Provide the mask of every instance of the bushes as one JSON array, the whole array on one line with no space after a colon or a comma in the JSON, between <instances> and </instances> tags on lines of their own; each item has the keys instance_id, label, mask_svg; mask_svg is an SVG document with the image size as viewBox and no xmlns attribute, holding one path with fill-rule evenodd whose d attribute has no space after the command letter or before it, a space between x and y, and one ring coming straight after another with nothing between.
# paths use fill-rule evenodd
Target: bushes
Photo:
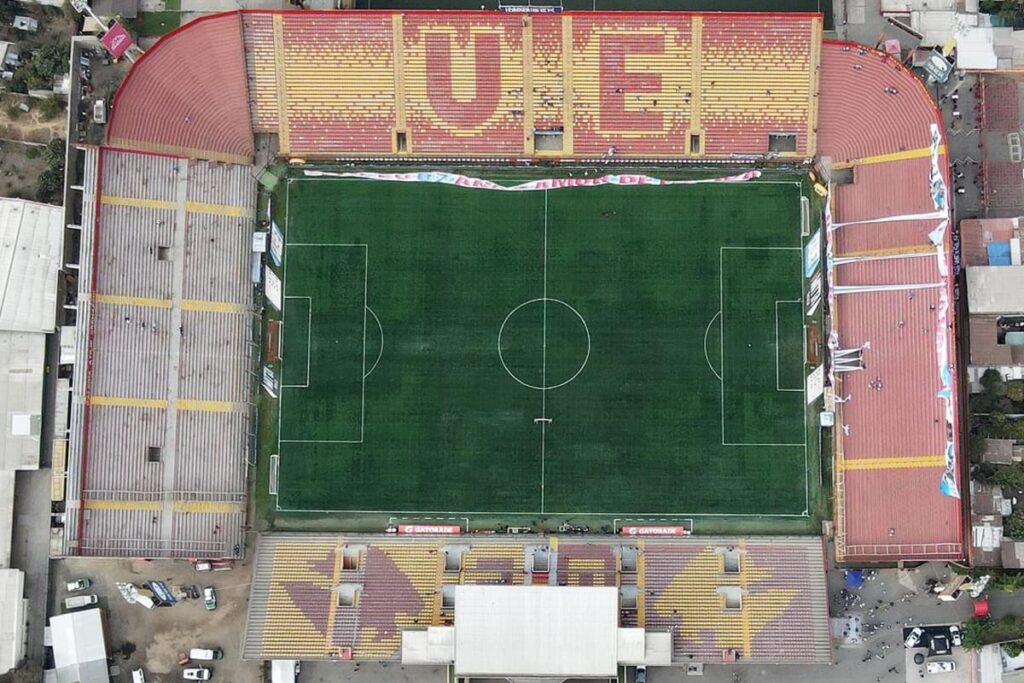
<instances>
[{"instance_id":1,"label":"bushes","mask_svg":"<svg viewBox=\"0 0 1024 683\"><path fill-rule=\"evenodd\" d=\"M985 644L984 637L994 624L993 620L988 617L980 617L978 618L972 618L963 624L962 637L962 641L964 649L969 650L976 650Z\"/></svg>"},{"instance_id":2,"label":"bushes","mask_svg":"<svg viewBox=\"0 0 1024 683\"><path fill-rule=\"evenodd\" d=\"M1019 0L981 0L979 8L981 12L989 14L994 14L1011 21L1024 17L1024 7L1020 4Z\"/></svg>"},{"instance_id":3,"label":"bushes","mask_svg":"<svg viewBox=\"0 0 1024 683\"><path fill-rule=\"evenodd\" d=\"M20 92L26 92L30 89L51 89L54 76L64 74L69 67L69 50L67 46L57 43L42 46L33 52L30 61L17 70L11 82L11 89Z\"/></svg>"},{"instance_id":4,"label":"bushes","mask_svg":"<svg viewBox=\"0 0 1024 683\"><path fill-rule=\"evenodd\" d=\"M1024 641L1024 618L1012 616L1006 616L998 620L989 617L973 618L963 624L963 648L974 651L984 645L1012 641Z\"/></svg>"},{"instance_id":5,"label":"bushes","mask_svg":"<svg viewBox=\"0 0 1024 683\"><path fill-rule=\"evenodd\" d=\"M43 99L39 106L39 115L42 121L48 121L60 115L64 110L64 104L61 98L55 95Z\"/></svg>"},{"instance_id":6,"label":"bushes","mask_svg":"<svg viewBox=\"0 0 1024 683\"><path fill-rule=\"evenodd\" d=\"M992 574L991 586L996 589L1006 592L1012 593L1024 587L1024 572L1006 571Z\"/></svg>"},{"instance_id":7,"label":"bushes","mask_svg":"<svg viewBox=\"0 0 1024 683\"><path fill-rule=\"evenodd\" d=\"M45 147L42 155L47 164L47 168L38 176L36 190L36 199L41 202L48 202L59 196L63 189L65 142L59 138L54 138Z\"/></svg>"},{"instance_id":8,"label":"bushes","mask_svg":"<svg viewBox=\"0 0 1024 683\"><path fill-rule=\"evenodd\" d=\"M1003 521L1003 531L1005 536L1014 539L1024 539L1024 511L1017 509L1009 517L1005 517Z\"/></svg>"}]
</instances>

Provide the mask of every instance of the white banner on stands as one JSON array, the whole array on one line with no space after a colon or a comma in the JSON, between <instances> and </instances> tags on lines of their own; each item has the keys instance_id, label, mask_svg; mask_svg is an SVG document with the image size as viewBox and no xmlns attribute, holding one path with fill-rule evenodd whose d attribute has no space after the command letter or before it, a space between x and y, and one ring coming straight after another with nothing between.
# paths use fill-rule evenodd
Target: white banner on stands
<instances>
[{"instance_id":1,"label":"white banner on stands","mask_svg":"<svg viewBox=\"0 0 1024 683\"><path fill-rule=\"evenodd\" d=\"M275 222L272 222L271 234L270 253L275 266L280 267L282 264L284 244L284 236L282 232Z\"/></svg>"},{"instance_id":2,"label":"white banner on stands","mask_svg":"<svg viewBox=\"0 0 1024 683\"><path fill-rule=\"evenodd\" d=\"M265 269L265 291L267 300L278 310L280 311L282 307L282 283L280 279L268 265Z\"/></svg>"},{"instance_id":3,"label":"white banner on stands","mask_svg":"<svg viewBox=\"0 0 1024 683\"><path fill-rule=\"evenodd\" d=\"M806 306L805 313L807 317L813 316L817 310L821 302L822 296L822 273L818 272L814 277L808 289L806 299Z\"/></svg>"},{"instance_id":4,"label":"white banner on stands","mask_svg":"<svg viewBox=\"0 0 1024 683\"><path fill-rule=\"evenodd\" d=\"M821 229L819 229L809 240L805 246L804 251L804 274L805 278L810 278L815 272L820 264L821 248Z\"/></svg>"},{"instance_id":5,"label":"white banner on stands","mask_svg":"<svg viewBox=\"0 0 1024 683\"><path fill-rule=\"evenodd\" d=\"M808 405L812 404L823 395L824 389L824 365L823 364L815 368L806 379L806 401Z\"/></svg>"},{"instance_id":6,"label":"white banner on stands","mask_svg":"<svg viewBox=\"0 0 1024 683\"><path fill-rule=\"evenodd\" d=\"M576 177L539 179L508 186L484 179L438 171L399 173L355 172L333 172L313 170L304 170L305 175L309 177L329 177L384 181L434 183L452 185L460 187L490 190L515 192L549 190L610 185L634 186L691 185L708 183L741 182L755 179L761 177L761 171L753 170L731 176L691 180L667 180L640 174L616 174L593 177Z\"/></svg>"},{"instance_id":7,"label":"white banner on stands","mask_svg":"<svg viewBox=\"0 0 1024 683\"><path fill-rule=\"evenodd\" d=\"M272 398L278 398L278 381L271 367L264 365L262 377L262 386Z\"/></svg>"}]
</instances>

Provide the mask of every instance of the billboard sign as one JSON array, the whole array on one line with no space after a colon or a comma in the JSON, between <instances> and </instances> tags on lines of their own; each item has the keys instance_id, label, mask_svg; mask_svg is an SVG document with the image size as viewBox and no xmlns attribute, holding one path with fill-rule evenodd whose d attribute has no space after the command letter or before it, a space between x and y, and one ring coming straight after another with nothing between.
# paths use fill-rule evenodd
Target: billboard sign
<instances>
[{"instance_id":1,"label":"billboard sign","mask_svg":"<svg viewBox=\"0 0 1024 683\"><path fill-rule=\"evenodd\" d=\"M433 534L458 535L462 532L459 525L438 525L416 524L400 524L398 527L398 534L414 535Z\"/></svg>"},{"instance_id":2,"label":"billboard sign","mask_svg":"<svg viewBox=\"0 0 1024 683\"><path fill-rule=\"evenodd\" d=\"M692 533L683 526L670 525L672 526L624 526L620 531L620 535L627 536L684 536Z\"/></svg>"},{"instance_id":3,"label":"billboard sign","mask_svg":"<svg viewBox=\"0 0 1024 683\"><path fill-rule=\"evenodd\" d=\"M100 42L115 59L121 58L127 50L131 48L133 44L131 37L119 23L115 22L101 38Z\"/></svg>"}]
</instances>

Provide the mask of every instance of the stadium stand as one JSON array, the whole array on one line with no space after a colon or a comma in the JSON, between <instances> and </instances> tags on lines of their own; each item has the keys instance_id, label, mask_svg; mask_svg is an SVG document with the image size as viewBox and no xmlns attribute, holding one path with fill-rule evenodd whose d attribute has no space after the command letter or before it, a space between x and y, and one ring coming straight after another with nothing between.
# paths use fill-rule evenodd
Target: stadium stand
<instances>
[{"instance_id":1,"label":"stadium stand","mask_svg":"<svg viewBox=\"0 0 1024 683\"><path fill-rule=\"evenodd\" d=\"M280 154L304 158L407 156L411 157L526 158L534 156L600 158L610 155L639 159L762 156L803 159L813 156L821 18L818 14L567 13L535 17L479 12L314 12L253 10L216 15L185 25L158 42L134 68L116 98L107 139L111 144L207 159L248 162L253 156L253 133L277 133ZM206 68L215 59L223 68Z\"/></svg>"},{"instance_id":2,"label":"stadium stand","mask_svg":"<svg viewBox=\"0 0 1024 683\"><path fill-rule=\"evenodd\" d=\"M460 585L490 584L512 572L520 574L513 584L531 578L523 558L539 540L471 539L358 536L339 537L275 534L263 536L256 559L243 657L251 659L286 658L315 659L396 660L400 655L401 630L452 623L441 607L442 586L451 584L446 577L458 575ZM637 614L646 612L646 622L638 624L654 631L670 629L674 634L674 661L721 661L723 650L733 650L745 660L781 662L830 661L830 652L823 547L818 538L726 539L712 537L640 541L606 538L581 543L575 539L543 538L558 558L554 572L557 584L637 586L643 596L638 610L622 609L621 623L637 625ZM618 557L627 546L639 550L636 573L620 571ZM464 552L462 572L443 572L445 548ZM342 570L352 548L364 548L357 568Z\"/></svg>"},{"instance_id":3,"label":"stadium stand","mask_svg":"<svg viewBox=\"0 0 1024 683\"><path fill-rule=\"evenodd\" d=\"M558 547L557 557L560 585L587 586L601 586L616 585L616 558L612 548L606 544L593 544L561 543Z\"/></svg>"},{"instance_id":4,"label":"stadium stand","mask_svg":"<svg viewBox=\"0 0 1024 683\"><path fill-rule=\"evenodd\" d=\"M795 150L799 156L813 156L818 78L818 60L821 38L821 24L815 17L805 17L802 21L782 22L760 15L745 15L742 20L730 15L709 15L702 21L701 38L701 125L706 132L708 154L722 157L738 150L767 149L770 134L792 135ZM809 32L813 37L809 45L805 41Z\"/></svg>"},{"instance_id":5,"label":"stadium stand","mask_svg":"<svg viewBox=\"0 0 1024 683\"><path fill-rule=\"evenodd\" d=\"M107 148L86 149L79 312L79 357L88 359L84 381L74 382L64 553L70 555L165 557L237 557L241 552L249 426L249 382L251 327L251 287L248 276L255 185L247 167Z\"/></svg>"},{"instance_id":6,"label":"stadium stand","mask_svg":"<svg viewBox=\"0 0 1024 683\"><path fill-rule=\"evenodd\" d=\"M203 17L176 30L161 39L158 49L149 50L133 67L117 91L112 104L107 136L109 144L135 150L151 151L217 161L251 163L254 153L253 138L246 87L246 67L240 18L236 12Z\"/></svg>"},{"instance_id":7,"label":"stadium stand","mask_svg":"<svg viewBox=\"0 0 1024 683\"><path fill-rule=\"evenodd\" d=\"M460 582L471 584L493 583L500 584L523 584L524 554L522 545L503 545L487 543L472 545L464 555Z\"/></svg>"},{"instance_id":8,"label":"stadium stand","mask_svg":"<svg viewBox=\"0 0 1024 683\"><path fill-rule=\"evenodd\" d=\"M897 61L872 49L822 39L820 14L567 13L524 17L482 12L315 12L251 10L215 15L192 22L163 38L134 66L115 99L108 134L110 144L213 161L252 163L254 133L277 133L280 155L302 158L403 159L498 159L543 157L616 160L810 158L820 152L826 166L850 176L832 187L834 228L829 236L834 349L857 349L864 369L835 376L837 549L848 562L954 558L963 556L953 360L949 231L932 198L948 174L939 118L921 83ZM213 233L244 222L253 204L250 170L109 149L88 156L86 206L95 206L97 221L84 226L86 253L100 255L83 273L96 279L81 310L91 362L85 387L76 386L75 424L82 435L72 454L69 553L158 554L224 552L236 523L243 486L244 367L245 248ZM455 581L436 561L378 547L363 558L366 586L387 575L409 589L403 620L440 619L439 597L419 593L429 584ZM318 636L317 657L347 648L367 657L392 656L398 617L367 627L356 609L332 616L346 638ZM163 433L187 440L170 475L156 476L126 456L89 447L95 434L114 435L134 453ZM516 581L523 558L472 545L458 581ZM178 276L159 266L136 273L128 268L146 240L158 246L181 236L194 261ZM566 581L609 581L608 568L581 556L557 569ZM986 181L1009 201L1023 201L1020 183L993 165ZM210 343L223 349L230 369L208 373L196 350ZM183 452L217 446L226 458L207 473ZM177 349L184 354L178 384L155 360ZM129 532L134 548L102 544L118 524ZM109 178L99 159L136 171ZM174 341L175 319L196 332ZM1012 114L994 105L988 116L1010 120ZM113 373L116 348L127 361ZM223 193L199 196L199 188L209 186ZM180 182L189 187L183 207Z\"/></svg>"},{"instance_id":9,"label":"stadium stand","mask_svg":"<svg viewBox=\"0 0 1024 683\"><path fill-rule=\"evenodd\" d=\"M837 555L845 561L883 561L899 559L957 559L963 557L956 394L950 243L946 205L936 206L936 193L944 203L948 170L939 116L922 84L896 60L859 45L825 41L822 52L819 148L824 164L852 171L852 182L834 185L831 234L832 350L855 350L861 366L834 373L837 418L835 478Z\"/></svg>"}]
</instances>

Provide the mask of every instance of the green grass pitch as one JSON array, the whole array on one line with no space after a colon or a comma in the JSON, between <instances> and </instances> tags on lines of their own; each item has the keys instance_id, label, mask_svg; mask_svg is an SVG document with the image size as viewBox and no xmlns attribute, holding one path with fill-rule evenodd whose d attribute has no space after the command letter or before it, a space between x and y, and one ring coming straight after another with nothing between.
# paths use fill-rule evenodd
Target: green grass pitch
<instances>
[{"instance_id":1,"label":"green grass pitch","mask_svg":"<svg viewBox=\"0 0 1024 683\"><path fill-rule=\"evenodd\" d=\"M808 505L799 180L653 187L605 187L506 193L439 185L296 178L277 197L287 202L279 440L279 510L485 515L595 515L639 518L690 514L805 515Z\"/></svg>"}]
</instances>

